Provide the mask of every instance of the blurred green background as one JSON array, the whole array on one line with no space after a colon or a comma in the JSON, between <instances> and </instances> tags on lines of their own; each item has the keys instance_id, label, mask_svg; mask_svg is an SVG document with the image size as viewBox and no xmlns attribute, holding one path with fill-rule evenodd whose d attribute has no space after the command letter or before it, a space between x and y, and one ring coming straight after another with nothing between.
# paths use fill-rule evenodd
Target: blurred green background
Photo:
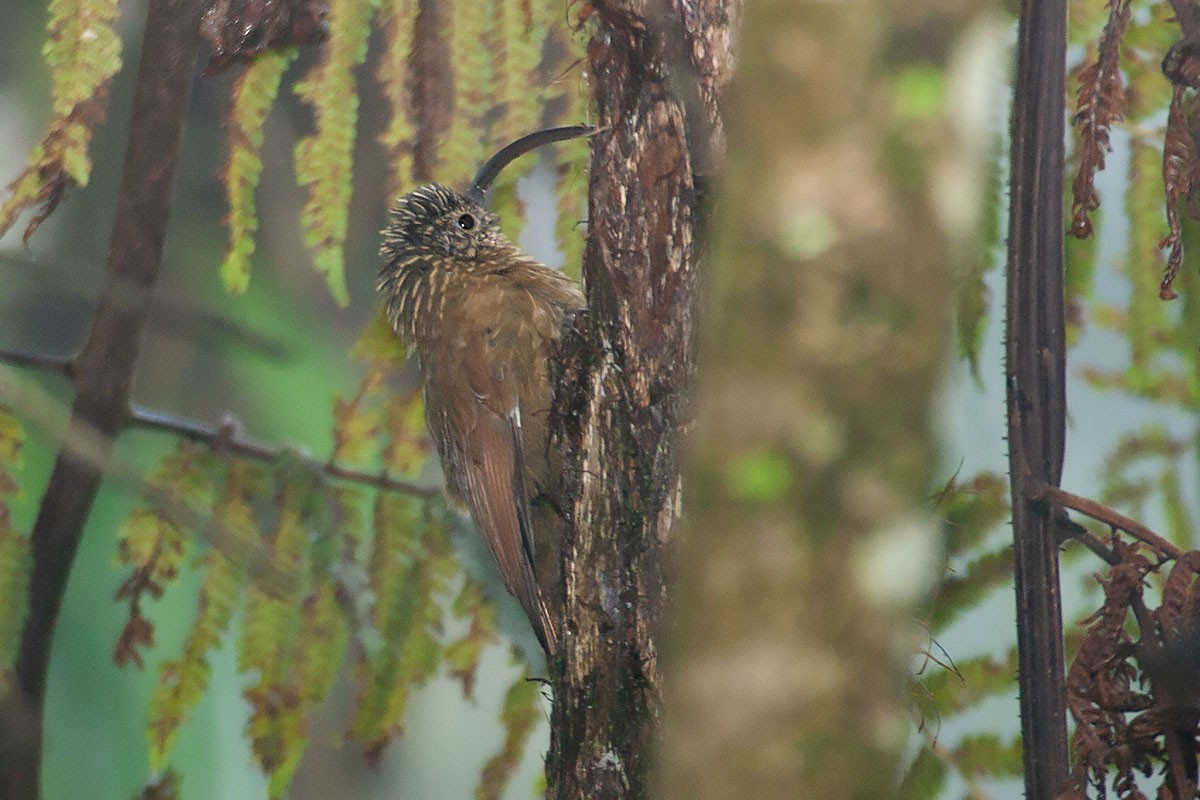
<instances>
[{"instance_id":1,"label":"blurred green background","mask_svg":"<svg viewBox=\"0 0 1200 800\"><path fill-rule=\"evenodd\" d=\"M295 185L292 149L311 121L286 86L313 63L310 51L293 64L265 132L263 177L257 195L261 223L249 291L239 297L225 294L217 276L225 245L223 189L216 177L223 155L223 123L237 66L220 76L194 80L163 265L132 396L137 404L213 425L232 412L255 442L296 447L324 460L331 448L330 417L334 393L353 393L364 372L346 353L376 309L377 236L388 204L382 149L374 142L385 108L369 80L362 106L353 203L346 252L350 306L338 308L304 247L298 220L303 194ZM126 798L135 795L147 777L145 713L161 660L176 658L195 611L196 576L187 573L148 609L158 636L144 669L116 667L111 654L128 609L112 599L127 570L115 564L117 528L138 500L128 488L107 482L99 495L81 544L55 639L48 691L44 789L46 798ZM69 356L84 340L102 278L126 138L145 7L143 0L126 0L118 21L124 66L112 85L108 115L93 140L94 173L87 188L73 190L28 244L20 242L25 217L0 242L0 348ZM513 666L507 645L485 653L473 702L464 700L460 684L442 677L416 693L409 708L405 736L388 748L377 770L364 770L358 746L343 743L357 689L344 677L312 722L309 749L290 790L290 798L449 798L473 796L481 765L501 748L504 734L497 721L502 694L524 669ZM231 646L214 655L211 689L189 718L174 753L185 798L252 798L264 796L265 786L242 732L248 713ZM40 55L47 13L44 3L26 1L5 6L0 37L0 181L6 183L20 173L49 116L49 75ZM21 494L12 508L18 529L30 530L54 455L44 432L29 425ZM114 457L145 472L175 446L168 435L131 430L119 438ZM544 722L538 726L506 797L534 797L549 732ZM71 395L66 380L24 370L20 373L68 408Z\"/></svg>"}]
</instances>

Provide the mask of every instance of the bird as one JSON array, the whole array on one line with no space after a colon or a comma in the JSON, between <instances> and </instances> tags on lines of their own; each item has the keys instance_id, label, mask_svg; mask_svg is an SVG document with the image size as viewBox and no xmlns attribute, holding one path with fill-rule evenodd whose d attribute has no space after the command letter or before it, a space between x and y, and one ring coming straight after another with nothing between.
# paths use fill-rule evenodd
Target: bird
<instances>
[{"instance_id":1,"label":"bird","mask_svg":"<svg viewBox=\"0 0 1200 800\"><path fill-rule=\"evenodd\" d=\"M502 233L497 216L484 207L484 192L503 166L518 155L544 143L592 133L592 128L576 126L538 131L512 143L489 160L464 194L437 183L421 186L398 199L382 233L378 287L391 328L417 360L423 388L427 428L440 459L448 495L470 515L509 592L518 600L548 656L556 654L560 639L549 599L561 596L558 557L562 521L555 496L562 465L548 447L548 418L552 400L551 365L565 324L587 305L578 283L529 256Z\"/></svg>"}]
</instances>

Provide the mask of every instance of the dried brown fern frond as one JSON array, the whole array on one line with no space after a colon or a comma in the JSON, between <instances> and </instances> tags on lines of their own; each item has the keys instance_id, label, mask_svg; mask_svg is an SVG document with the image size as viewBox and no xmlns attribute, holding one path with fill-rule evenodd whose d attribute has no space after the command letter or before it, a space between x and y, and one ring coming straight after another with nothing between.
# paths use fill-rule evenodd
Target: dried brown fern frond
<instances>
[{"instance_id":1,"label":"dried brown fern frond","mask_svg":"<svg viewBox=\"0 0 1200 800\"><path fill-rule=\"evenodd\" d=\"M1158 772L1163 778L1156 795L1159 800L1181 800L1197 796L1197 745L1200 735L1200 551L1167 556L1140 542L1127 544L1114 534L1110 542L1115 562L1106 578L1098 578L1105 594L1103 605L1082 623L1088 628L1068 674L1068 708L1078 724L1072 740L1074 764L1070 777L1058 795L1059 800L1082 800L1090 796L1106 798L1110 787L1123 800L1147 797L1138 783ZM1173 565L1164 582L1161 605L1152 611L1146 605L1144 593L1148 578L1168 564Z\"/></svg>"},{"instance_id":2,"label":"dried brown fern frond","mask_svg":"<svg viewBox=\"0 0 1200 800\"><path fill-rule=\"evenodd\" d=\"M1079 167L1072 185L1073 200L1070 233L1079 238L1089 237L1094 232L1090 216L1101 204L1094 182L1096 172L1104 168L1106 155L1111 149L1109 134L1111 126L1122 119L1125 96L1123 81L1120 70L1120 45L1130 23L1131 0L1108 0L1110 14L1100 41L1096 61L1079 71L1076 112L1072 121L1081 134L1077 152Z\"/></svg>"}]
</instances>

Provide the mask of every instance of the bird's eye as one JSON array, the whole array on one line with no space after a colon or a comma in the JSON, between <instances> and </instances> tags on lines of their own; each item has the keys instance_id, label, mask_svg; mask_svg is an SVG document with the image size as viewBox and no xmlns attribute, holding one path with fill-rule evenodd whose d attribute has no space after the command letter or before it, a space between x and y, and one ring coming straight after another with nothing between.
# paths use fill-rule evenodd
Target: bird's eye
<instances>
[{"instance_id":1,"label":"bird's eye","mask_svg":"<svg viewBox=\"0 0 1200 800\"><path fill-rule=\"evenodd\" d=\"M476 223L474 216L468 213L465 213L457 218L457 223L460 228L465 231L470 231L475 227Z\"/></svg>"}]
</instances>

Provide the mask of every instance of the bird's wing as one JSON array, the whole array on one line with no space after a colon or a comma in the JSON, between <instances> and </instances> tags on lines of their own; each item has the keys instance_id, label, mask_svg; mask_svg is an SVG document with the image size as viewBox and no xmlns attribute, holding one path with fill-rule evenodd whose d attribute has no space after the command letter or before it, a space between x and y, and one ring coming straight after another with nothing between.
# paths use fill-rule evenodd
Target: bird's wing
<instances>
[{"instance_id":1,"label":"bird's wing","mask_svg":"<svg viewBox=\"0 0 1200 800\"><path fill-rule=\"evenodd\" d=\"M458 419L441 421L453 435L441 437L447 446L442 458L449 461L451 486L467 506L509 592L519 600L549 654L553 654L558 643L555 628L536 581L534 569L534 543L525 482L524 440L521 424L521 412L514 374L494 361L470 358L459 361L455 374L438 377L460 383L455 393L461 397L469 392L475 402L468 408L458 407ZM440 380L427 383L427 391L437 392ZM431 397L429 405L445 407L438 397Z\"/></svg>"}]
</instances>

